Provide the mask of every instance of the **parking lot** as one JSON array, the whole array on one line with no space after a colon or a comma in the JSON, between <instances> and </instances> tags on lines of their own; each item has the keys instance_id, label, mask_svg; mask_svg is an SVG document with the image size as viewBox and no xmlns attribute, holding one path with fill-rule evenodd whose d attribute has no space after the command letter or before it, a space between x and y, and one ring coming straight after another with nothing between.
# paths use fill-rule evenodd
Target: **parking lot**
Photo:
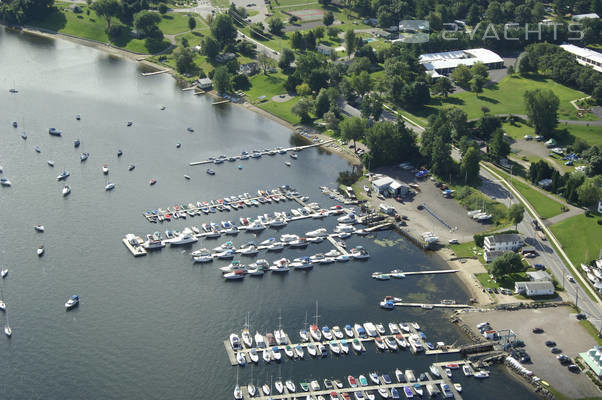
<instances>
[{"instance_id":1,"label":"parking lot","mask_svg":"<svg viewBox=\"0 0 602 400\"><path fill-rule=\"evenodd\" d=\"M579 373L572 373L556 359L557 354L553 354L550 347L546 346L545 342L550 340L556 342L556 347L573 360L581 352L585 352L595 345L595 341L578 322L573 311L568 306L542 309L528 309L516 311L494 311L479 313L466 313L461 315L462 319L477 332L476 325L485 321L489 322L493 330L511 329L526 345L524 349L531 358L531 363L523 364L526 368L533 371L536 376L549 383L558 391L571 398L598 397L602 394L583 372ZM543 333L536 334L531 331L535 328L543 328Z\"/></svg>"}]
</instances>

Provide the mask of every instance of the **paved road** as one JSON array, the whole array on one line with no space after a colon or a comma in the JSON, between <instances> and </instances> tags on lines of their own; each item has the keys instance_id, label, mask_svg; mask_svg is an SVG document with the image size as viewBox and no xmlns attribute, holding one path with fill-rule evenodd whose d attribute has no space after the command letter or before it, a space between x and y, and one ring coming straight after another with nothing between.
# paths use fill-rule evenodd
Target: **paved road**
<instances>
[{"instance_id":1,"label":"paved road","mask_svg":"<svg viewBox=\"0 0 602 400\"><path fill-rule=\"evenodd\" d=\"M568 120L560 119L558 121L560 129L561 128L560 124L576 125L597 126L602 126L602 119L595 121L572 120ZM495 116L502 117L506 117L510 115L521 118L521 119L528 120L528 116L523 114L495 114ZM479 120L479 118L469 119L469 122L473 122Z\"/></svg>"}]
</instances>

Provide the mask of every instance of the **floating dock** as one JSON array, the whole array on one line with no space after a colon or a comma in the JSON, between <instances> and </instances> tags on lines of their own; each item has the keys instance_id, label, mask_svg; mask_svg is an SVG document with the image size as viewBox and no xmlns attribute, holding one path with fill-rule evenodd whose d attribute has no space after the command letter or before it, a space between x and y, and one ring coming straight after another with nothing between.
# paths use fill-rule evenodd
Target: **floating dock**
<instances>
[{"instance_id":1,"label":"floating dock","mask_svg":"<svg viewBox=\"0 0 602 400\"><path fill-rule=\"evenodd\" d=\"M453 309L458 308L473 308L473 305L461 304L442 304L416 303L394 302L395 307L418 307L426 309L439 308L449 308Z\"/></svg>"},{"instance_id":2,"label":"floating dock","mask_svg":"<svg viewBox=\"0 0 602 400\"><path fill-rule=\"evenodd\" d=\"M286 148L280 149L287 152L292 151L301 151L308 148L316 147L328 144L333 142L336 140L332 139L323 142L300 146ZM191 162L188 165L193 166L214 163L214 160L203 160L205 161ZM275 150L271 150L267 151L261 151L256 153L263 156L268 155ZM241 160L241 155L236 155L234 156L227 157L223 160L227 160L233 158L237 160ZM249 154L249 160L251 158ZM213 103L214 105L217 103Z\"/></svg>"},{"instance_id":3,"label":"floating dock","mask_svg":"<svg viewBox=\"0 0 602 400\"><path fill-rule=\"evenodd\" d=\"M217 101L212 103L212 105L219 105L224 104L232 102L231 101L227 99L225 99L223 100Z\"/></svg>"},{"instance_id":4,"label":"floating dock","mask_svg":"<svg viewBox=\"0 0 602 400\"><path fill-rule=\"evenodd\" d=\"M142 73L142 76L152 76L169 72L168 70L159 70L161 71L156 71L152 72Z\"/></svg>"},{"instance_id":5,"label":"floating dock","mask_svg":"<svg viewBox=\"0 0 602 400\"><path fill-rule=\"evenodd\" d=\"M142 239L138 237L135 239L139 239L139 241L137 241L137 245L132 244L127 238L123 238L122 241L128 250L136 257L148 255L146 250L142 245Z\"/></svg>"},{"instance_id":6,"label":"floating dock","mask_svg":"<svg viewBox=\"0 0 602 400\"><path fill-rule=\"evenodd\" d=\"M241 353L245 358L247 364L252 364L249 354L253 348L260 354L265 350L270 350L276 346L281 353L281 361L288 358L284 352L284 347L289 346L293 349L297 346L301 346L304 350L303 358L299 358L294 352L292 359L301 359L324 358L320 353L315 356L310 356L306 349L311 344L315 344L320 343L329 350L329 340L315 341L308 331L309 342L293 343L289 336L285 334L287 340L287 344L275 345L268 345L268 339L266 335L262 335L263 339L266 344L266 348L252 347L247 347L241 342L242 349L234 350L228 339L223 342L229 360L232 366L237 366L236 354ZM426 341L422 336L419 331L414 328L411 323L408 323L409 328L409 332L401 330L399 334L405 339L408 344L407 348L398 346L398 350L380 350L383 351L400 351L409 350L414 354L419 353L423 353L427 355L452 354L461 352L460 348L455 347L442 344L438 349L429 350L427 346ZM374 337L358 337L354 330L354 337L345 336L349 349L349 354L341 353L333 355L340 356L350 355L356 353L351 343L354 339L358 339L362 348L362 352L366 351L365 342L375 342L375 337L379 337L384 340L387 336L392 339L398 334L378 334ZM420 342L424 350L417 350L414 344L414 340ZM344 339L333 339L338 342ZM411 336L412 340L409 340Z\"/></svg>"},{"instance_id":7,"label":"floating dock","mask_svg":"<svg viewBox=\"0 0 602 400\"><path fill-rule=\"evenodd\" d=\"M454 269L450 269L452 270L442 270L420 271L411 271L409 272L401 271L397 273L390 272L388 273L373 273L371 277L380 276L396 277L393 275L402 274L405 276L421 275L440 274L444 274L455 273L459 271L460 270Z\"/></svg>"},{"instance_id":8,"label":"floating dock","mask_svg":"<svg viewBox=\"0 0 602 400\"><path fill-rule=\"evenodd\" d=\"M326 238L333 246L337 251L343 255L347 255L348 256L349 254L346 249L339 244L334 238L335 235L331 235L333 234L329 235Z\"/></svg>"}]
</instances>

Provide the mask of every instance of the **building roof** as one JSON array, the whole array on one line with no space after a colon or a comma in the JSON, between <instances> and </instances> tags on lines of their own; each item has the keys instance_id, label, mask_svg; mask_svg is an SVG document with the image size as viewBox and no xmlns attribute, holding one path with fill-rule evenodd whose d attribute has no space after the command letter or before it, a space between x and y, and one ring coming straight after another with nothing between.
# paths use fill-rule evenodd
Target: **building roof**
<instances>
[{"instance_id":1,"label":"building roof","mask_svg":"<svg viewBox=\"0 0 602 400\"><path fill-rule=\"evenodd\" d=\"M372 180L372 185L379 187L383 186L387 186L390 185L393 181L393 179L389 177L382 177L378 179L373 181Z\"/></svg>"},{"instance_id":2,"label":"building roof","mask_svg":"<svg viewBox=\"0 0 602 400\"><path fill-rule=\"evenodd\" d=\"M550 275L547 272L543 271L529 271L526 273L530 278L531 280L535 282L542 281L551 281L552 279Z\"/></svg>"},{"instance_id":3,"label":"building roof","mask_svg":"<svg viewBox=\"0 0 602 400\"><path fill-rule=\"evenodd\" d=\"M207 78L199 78L198 81L199 84L203 85L208 84L206 85L211 85L212 83L211 79Z\"/></svg>"},{"instance_id":4,"label":"building roof","mask_svg":"<svg viewBox=\"0 0 602 400\"><path fill-rule=\"evenodd\" d=\"M602 53L586 48L581 47L570 44L564 44L559 47L570 53L587 59L595 62L602 63Z\"/></svg>"},{"instance_id":5,"label":"building roof","mask_svg":"<svg viewBox=\"0 0 602 400\"><path fill-rule=\"evenodd\" d=\"M492 243L497 243L514 242L521 241L521 239L520 235L516 234L497 234L499 235L495 235L487 236L485 239Z\"/></svg>"},{"instance_id":6,"label":"building roof","mask_svg":"<svg viewBox=\"0 0 602 400\"><path fill-rule=\"evenodd\" d=\"M407 187L408 186L398 181L395 180L394 179L390 185L391 189L398 189L403 187Z\"/></svg>"},{"instance_id":7,"label":"building roof","mask_svg":"<svg viewBox=\"0 0 602 400\"><path fill-rule=\"evenodd\" d=\"M584 19L598 19L600 18L598 14L596 13L588 13L586 14L580 14L574 15L572 16L572 20L578 21Z\"/></svg>"},{"instance_id":8,"label":"building roof","mask_svg":"<svg viewBox=\"0 0 602 400\"><path fill-rule=\"evenodd\" d=\"M549 289L554 290L554 286L552 282L548 281L536 281L532 282L526 282L525 285L526 290L544 290Z\"/></svg>"},{"instance_id":9,"label":"building roof","mask_svg":"<svg viewBox=\"0 0 602 400\"><path fill-rule=\"evenodd\" d=\"M579 354L588 365L598 376L602 375L602 348L596 345L591 349L586 352Z\"/></svg>"},{"instance_id":10,"label":"building roof","mask_svg":"<svg viewBox=\"0 0 602 400\"><path fill-rule=\"evenodd\" d=\"M444 69L455 68L460 65L464 65L471 66L477 62L481 62L485 64L498 63L503 63L503 59L495 53L487 49L481 48L473 49L423 54L419 56L419 62L429 71L439 69Z\"/></svg>"}]
</instances>

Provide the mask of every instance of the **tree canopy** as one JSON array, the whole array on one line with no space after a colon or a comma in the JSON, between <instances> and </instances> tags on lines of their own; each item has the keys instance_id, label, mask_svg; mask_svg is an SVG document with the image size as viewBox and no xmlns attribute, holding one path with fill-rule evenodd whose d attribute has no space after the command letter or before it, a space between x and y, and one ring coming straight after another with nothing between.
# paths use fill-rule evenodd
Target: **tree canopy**
<instances>
[{"instance_id":1,"label":"tree canopy","mask_svg":"<svg viewBox=\"0 0 602 400\"><path fill-rule=\"evenodd\" d=\"M536 134L548 137L552 134L558 122L558 115L559 99L552 90L546 89L536 89L534 90L527 90L524 94L524 99L527 112L530 122L534 125Z\"/></svg>"},{"instance_id":2,"label":"tree canopy","mask_svg":"<svg viewBox=\"0 0 602 400\"><path fill-rule=\"evenodd\" d=\"M496 277L496 278L500 278L506 275L514 273L522 272L526 269L522 262L521 257L519 254L509 251L494 259L490 268L490 273Z\"/></svg>"}]
</instances>

